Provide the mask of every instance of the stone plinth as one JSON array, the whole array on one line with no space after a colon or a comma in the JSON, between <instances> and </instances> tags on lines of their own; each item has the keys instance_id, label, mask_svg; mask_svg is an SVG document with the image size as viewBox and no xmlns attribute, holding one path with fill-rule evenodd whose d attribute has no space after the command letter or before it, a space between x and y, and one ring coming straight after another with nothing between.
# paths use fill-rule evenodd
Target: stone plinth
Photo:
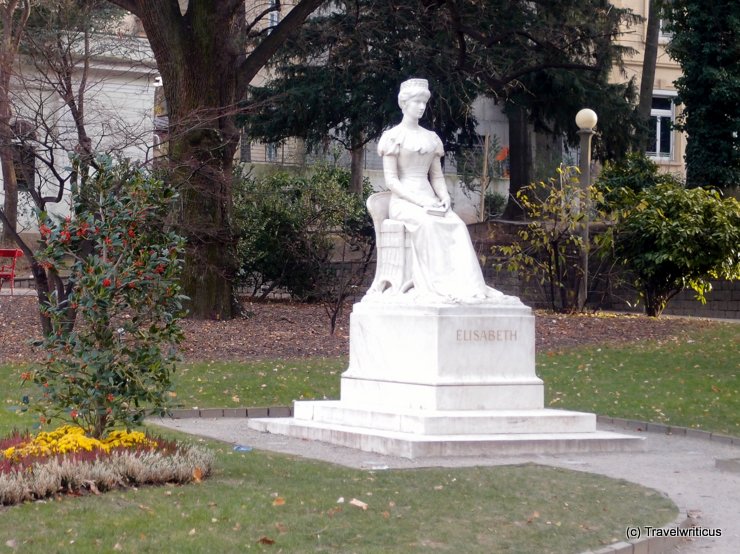
<instances>
[{"instance_id":1,"label":"stone plinth","mask_svg":"<svg viewBox=\"0 0 740 554\"><path fill-rule=\"evenodd\" d=\"M479 305L435 305L429 306L361 303L355 305L350 322L350 360L348 370L342 375L341 396L343 402L369 404L427 410L482 410L541 409L544 405L544 389L542 381L535 375L535 326L531 309L522 305L503 306Z\"/></svg>"},{"instance_id":2,"label":"stone plinth","mask_svg":"<svg viewBox=\"0 0 740 554\"><path fill-rule=\"evenodd\" d=\"M337 401L296 401L293 418L253 419L248 424L253 429L332 443L368 451L407 457L500 455L507 454L605 451L642 449L644 439L596 431L596 416L592 414L544 408L544 384L535 374L535 334L534 317L530 308L514 301L504 305L423 305L362 302L354 306L350 327L350 360L348 369L341 377L341 399Z\"/></svg>"}]
</instances>

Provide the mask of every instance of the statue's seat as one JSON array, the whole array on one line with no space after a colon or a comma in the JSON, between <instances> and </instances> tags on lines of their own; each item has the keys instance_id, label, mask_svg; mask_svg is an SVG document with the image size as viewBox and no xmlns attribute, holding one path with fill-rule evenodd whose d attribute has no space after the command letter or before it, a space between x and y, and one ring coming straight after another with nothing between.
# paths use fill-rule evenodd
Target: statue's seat
<instances>
[{"instance_id":1,"label":"statue's seat","mask_svg":"<svg viewBox=\"0 0 740 554\"><path fill-rule=\"evenodd\" d=\"M367 201L368 210L373 220L376 236L377 259L375 276L368 293L385 293L394 294L407 292L413 285L412 276L412 257L410 240L401 221L389 219L388 209L391 196L390 190L372 194Z\"/></svg>"}]
</instances>

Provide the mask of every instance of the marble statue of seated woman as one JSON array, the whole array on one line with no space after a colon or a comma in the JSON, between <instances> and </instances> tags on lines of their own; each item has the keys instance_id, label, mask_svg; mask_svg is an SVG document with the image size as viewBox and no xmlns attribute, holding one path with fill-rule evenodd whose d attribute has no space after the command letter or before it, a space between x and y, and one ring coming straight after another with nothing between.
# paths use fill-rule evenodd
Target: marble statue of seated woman
<instances>
[{"instance_id":1,"label":"marble statue of seated woman","mask_svg":"<svg viewBox=\"0 0 740 554\"><path fill-rule=\"evenodd\" d=\"M382 157L385 182L391 193L388 209L388 218L402 222L411 243L411 269L412 283L398 296L416 302L471 303L506 303L510 300L518 303L518 299L506 296L486 284L465 223L451 209L449 196L440 161L444 154L443 144L437 134L420 126L419 121L424 113L430 94L427 81L423 79L410 79L401 84L398 102L404 116L400 124L384 132L378 144L378 153ZM365 300L371 300L384 293L371 290Z\"/></svg>"}]
</instances>

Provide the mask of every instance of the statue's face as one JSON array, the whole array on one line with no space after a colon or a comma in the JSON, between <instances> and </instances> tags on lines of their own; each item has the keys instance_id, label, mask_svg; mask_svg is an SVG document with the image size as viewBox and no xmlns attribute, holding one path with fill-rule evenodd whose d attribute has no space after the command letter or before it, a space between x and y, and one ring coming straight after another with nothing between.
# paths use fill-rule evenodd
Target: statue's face
<instances>
[{"instance_id":1,"label":"statue's face","mask_svg":"<svg viewBox=\"0 0 740 554\"><path fill-rule=\"evenodd\" d=\"M427 103L427 97L423 95L416 95L409 98L402 107L403 114L418 120L423 116Z\"/></svg>"}]
</instances>

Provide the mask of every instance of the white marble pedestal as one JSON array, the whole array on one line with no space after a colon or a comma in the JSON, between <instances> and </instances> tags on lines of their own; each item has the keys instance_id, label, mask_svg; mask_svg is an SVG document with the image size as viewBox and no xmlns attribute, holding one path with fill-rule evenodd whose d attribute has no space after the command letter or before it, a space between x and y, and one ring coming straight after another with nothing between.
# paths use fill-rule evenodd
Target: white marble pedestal
<instances>
[{"instance_id":1,"label":"white marble pedestal","mask_svg":"<svg viewBox=\"0 0 740 554\"><path fill-rule=\"evenodd\" d=\"M351 316L349 369L341 376L341 399L337 401L301 401L295 403L293 418L252 419L248 424L253 429L332 443L372 452L408 457L506 455L541 453L641 450L645 440L630 436L597 431L595 414L544 409L544 384L535 374L535 327L531 309L519 303L503 305L423 305L362 302L355 305Z\"/></svg>"}]
</instances>

